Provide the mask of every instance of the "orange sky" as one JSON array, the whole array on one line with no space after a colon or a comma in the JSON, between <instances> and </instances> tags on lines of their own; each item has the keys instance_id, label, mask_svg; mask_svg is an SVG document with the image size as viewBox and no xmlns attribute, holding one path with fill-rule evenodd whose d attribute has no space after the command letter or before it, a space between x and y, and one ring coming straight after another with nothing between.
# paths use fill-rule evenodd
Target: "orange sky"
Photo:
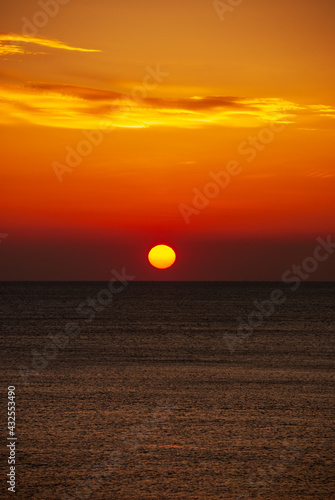
<instances>
[{"instance_id":1,"label":"orange sky","mask_svg":"<svg viewBox=\"0 0 335 500\"><path fill-rule=\"evenodd\" d=\"M0 241L2 279L109 279L110 269L125 267L139 279L280 279L283 270L307 256L317 237L334 233L335 219L334 189L335 185L334 152L335 108L334 25L335 5L333 1L289 0L245 0L235 8L221 7L229 1L215 2L225 11L223 20L210 0L128 1L47 0L22 0L0 8L0 59L2 162L1 233L9 235ZM157 242L170 244L178 250L176 266L163 272L151 269L146 260L146 251ZM208 187L214 173L225 177L230 161L239 166L224 187ZM214 195L199 209L195 195L213 189ZM328 262L313 278L335 279Z\"/></svg>"}]
</instances>

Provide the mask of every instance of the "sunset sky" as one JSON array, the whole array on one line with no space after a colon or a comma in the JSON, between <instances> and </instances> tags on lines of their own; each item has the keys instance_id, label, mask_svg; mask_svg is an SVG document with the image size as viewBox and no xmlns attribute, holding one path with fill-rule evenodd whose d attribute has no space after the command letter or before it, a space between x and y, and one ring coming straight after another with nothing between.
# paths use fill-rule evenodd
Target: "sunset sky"
<instances>
[{"instance_id":1,"label":"sunset sky","mask_svg":"<svg viewBox=\"0 0 335 500\"><path fill-rule=\"evenodd\" d=\"M245 0L233 9L226 0L140 0L48 0L15 0L0 4L1 167L2 181L0 243L1 278L5 280L109 280L113 269L126 271L140 280L280 280L284 271L313 253L317 238L335 233L335 132L335 29L335 4L333 0ZM161 243L173 246L178 257L174 266L164 271L152 268L146 258L151 247ZM312 279L335 279L333 258L319 266ZM222 183L212 187L215 173ZM235 171L225 183L227 168ZM211 197L199 196L205 190Z\"/></svg>"}]
</instances>

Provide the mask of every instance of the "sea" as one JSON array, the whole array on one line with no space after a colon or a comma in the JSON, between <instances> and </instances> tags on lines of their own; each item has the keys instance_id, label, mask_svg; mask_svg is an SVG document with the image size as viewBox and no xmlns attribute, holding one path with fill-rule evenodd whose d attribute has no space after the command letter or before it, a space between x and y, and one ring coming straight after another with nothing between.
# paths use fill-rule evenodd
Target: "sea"
<instances>
[{"instance_id":1,"label":"sea","mask_svg":"<svg viewBox=\"0 0 335 500\"><path fill-rule=\"evenodd\" d=\"M0 285L2 326L1 369L1 471L0 498L55 500L82 499L126 500L307 499L335 499L334 324L335 283L219 282L134 282L113 284L100 282L6 282ZM14 414L7 426L9 401Z\"/></svg>"}]
</instances>

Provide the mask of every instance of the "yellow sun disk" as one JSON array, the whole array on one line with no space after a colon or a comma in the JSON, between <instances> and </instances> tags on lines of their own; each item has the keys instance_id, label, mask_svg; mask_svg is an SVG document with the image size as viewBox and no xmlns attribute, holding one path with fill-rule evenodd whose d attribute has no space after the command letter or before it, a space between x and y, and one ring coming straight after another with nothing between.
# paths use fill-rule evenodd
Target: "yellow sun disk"
<instances>
[{"instance_id":1,"label":"yellow sun disk","mask_svg":"<svg viewBox=\"0 0 335 500\"><path fill-rule=\"evenodd\" d=\"M148 255L148 259L151 265L159 269L165 269L171 267L174 263L176 259L176 255L173 249L166 245L157 245L151 249Z\"/></svg>"}]
</instances>

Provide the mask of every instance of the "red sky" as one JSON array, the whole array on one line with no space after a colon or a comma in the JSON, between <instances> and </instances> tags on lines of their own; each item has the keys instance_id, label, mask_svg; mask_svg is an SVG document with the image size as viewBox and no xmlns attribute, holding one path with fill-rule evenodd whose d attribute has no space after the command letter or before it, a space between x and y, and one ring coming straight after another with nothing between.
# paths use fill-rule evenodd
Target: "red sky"
<instances>
[{"instance_id":1,"label":"red sky","mask_svg":"<svg viewBox=\"0 0 335 500\"><path fill-rule=\"evenodd\" d=\"M334 235L335 207L334 133L335 113L334 24L335 4L330 0L321 0L317 5L312 0L244 1L236 8L215 8L211 0L127 1L122 2L77 0L55 2L47 13L37 1L23 0L0 6L0 68L2 157L1 168L3 191L1 198L0 272L3 280L109 280L111 269L125 269L140 280L280 280L283 272L313 254L317 238ZM177 250L177 263L169 270L161 271L151 268L145 255L156 243L168 243ZM334 279L334 258L322 263L310 279Z\"/></svg>"}]
</instances>

